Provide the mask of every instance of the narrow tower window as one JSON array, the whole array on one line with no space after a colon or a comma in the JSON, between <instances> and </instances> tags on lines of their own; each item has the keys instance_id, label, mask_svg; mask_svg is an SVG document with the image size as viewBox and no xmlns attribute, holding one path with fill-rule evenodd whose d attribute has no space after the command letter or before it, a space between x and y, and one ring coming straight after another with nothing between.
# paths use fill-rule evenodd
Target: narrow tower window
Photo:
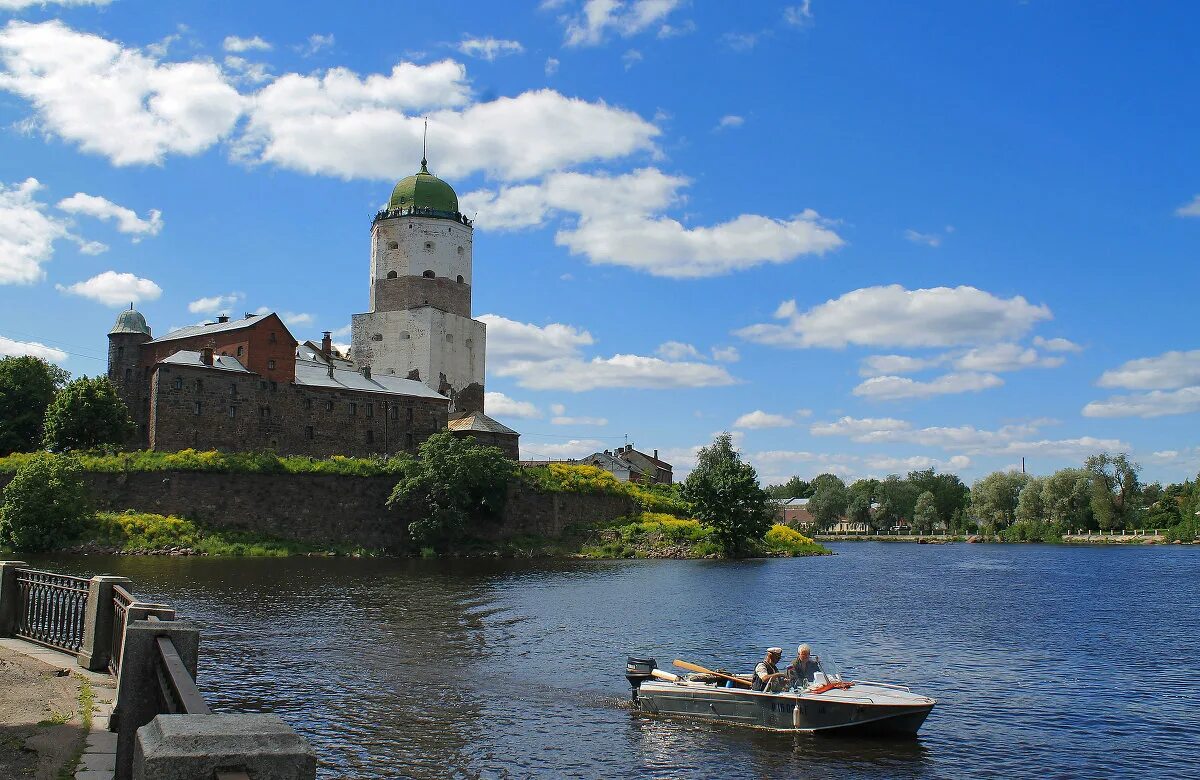
<instances>
[{"instance_id":1,"label":"narrow tower window","mask_svg":"<svg viewBox=\"0 0 1200 780\"><path fill-rule=\"evenodd\" d=\"M423 277L432 279L435 278L435 274L433 270L425 270L422 274Z\"/></svg>"},{"instance_id":2,"label":"narrow tower window","mask_svg":"<svg viewBox=\"0 0 1200 780\"><path fill-rule=\"evenodd\" d=\"M464 247L460 245L460 246L457 247L457 253L459 256L463 256L465 252Z\"/></svg>"},{"instance_id":3,"label":"narrow tower window","mask_svg":"<svg viewBox=\"0 0 1200 780\"><path fill-rule=\"evenodd\" d=\"M388 279L392 279L397 278L398 275L396 271L392 270L394 271L389 271L386 276Z\"/></svg>"},{"instance_id":4,"label":"narrow tower window","mask_svg":"<svg viewBox=\"0 0 1200 780\"><path fill-rule=\"evenodd\" d=\"M394 250L398 249L398 242L394 241L390 241L387 245L388 250Z\"/></svg>"},{"instance_id":5,"label":"narrow tower window","mask_svg":"<svg viewBox=\"0 0 1200 780\"><path fill-rule=\"evenodd\" d=\"M465 280L463 276L458 274L457 278L457 282L461 284L465 282Z\"/></svg>"},{"instance_id":6,"label":"narrow tower window","mask_svg":"<svg viewBox=\"0 0 1200 780\"><path fill-rule=\"evenodd\" d=\"M424 250L432 252L434 249L434 242L424 242Z\"/></svg>"}]
</instances>

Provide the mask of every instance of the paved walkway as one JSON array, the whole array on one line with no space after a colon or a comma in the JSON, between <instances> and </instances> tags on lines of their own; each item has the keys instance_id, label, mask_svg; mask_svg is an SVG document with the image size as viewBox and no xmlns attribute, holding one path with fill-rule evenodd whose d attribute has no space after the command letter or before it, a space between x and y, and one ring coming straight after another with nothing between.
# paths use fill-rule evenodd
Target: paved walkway
<instances>
[{"instance_id":1,"label":"paved walkway","mask_svg":"<svg viewBox=\"0 0 1200 780\"><path fill-rule=\"evenodd\" d=\"M15 639L0 639L0 767L12 773L11 777L57 778L60 769L75 758L79 737L85 735L84 750L75 775L76 780L112 780L115 767L116 735L107 730L116 692L114 679L110 674L89 672L79 667L74 656ZM90 732L82 735L82 721L78 712L80 688L84 679L91 684L94 701Z\"/></svg>"}]
</instances>

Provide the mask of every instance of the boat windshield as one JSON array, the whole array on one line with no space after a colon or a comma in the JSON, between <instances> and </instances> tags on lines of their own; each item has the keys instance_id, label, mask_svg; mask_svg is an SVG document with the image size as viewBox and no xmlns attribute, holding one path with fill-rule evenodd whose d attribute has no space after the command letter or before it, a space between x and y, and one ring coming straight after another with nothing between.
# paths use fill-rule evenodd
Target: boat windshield
<instances>
[{"instance_id":1,"label":"boat windshield","mask_svg":"<svg viewBox=\"0 0 1200 780\"><path fill-rule=\"evenodd\" d=\"M801 690L824 685L830 682L840 682L842 678L839 665L832 657L823 653L819 654L814 652L811 657L817 668L811 681L807 681L794 687Z\"/></svg>"}]
</instances>

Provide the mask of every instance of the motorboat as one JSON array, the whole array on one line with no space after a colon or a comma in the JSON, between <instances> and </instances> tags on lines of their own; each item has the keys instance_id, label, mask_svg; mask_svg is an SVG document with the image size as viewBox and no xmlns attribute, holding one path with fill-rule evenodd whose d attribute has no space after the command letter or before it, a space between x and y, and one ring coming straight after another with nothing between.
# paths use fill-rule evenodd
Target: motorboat
<instances>
[{"instance_id":1,"label":"motorboat","mask_svg":"<svg viewBox=\"0 0 1200 780\"><path fill-rule=\"evenodd\" d=\"M694 718L783 732L895 736L914 737L936 703L935 699L914 693L906 686L862 680L846 680L815 657L818 670L810 681L777 690L755 691L751 689L752 675L731 674L676 660L673 665L694 671L683 676L660 670L653 658L628 658L626 671L635 707L649 714Z\"/></svg>"}]
</instances>

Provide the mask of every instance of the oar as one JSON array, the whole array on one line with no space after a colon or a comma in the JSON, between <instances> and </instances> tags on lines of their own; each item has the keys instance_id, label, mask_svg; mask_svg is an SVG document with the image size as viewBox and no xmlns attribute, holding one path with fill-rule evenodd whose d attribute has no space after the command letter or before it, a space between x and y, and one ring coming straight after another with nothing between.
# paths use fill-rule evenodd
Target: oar
<instances>
[{"instance_id":1,"label":"oar","mask_svg":"<svg viewBox=\"0 0 1200 780\"><path fill-rule=\"evenodd\" d=\"M700 673L712 675L728 680L747 687L752 687L750 683L743 679L705 668L701 666L677 659L673 661L673 665L681 668Z\"/></svg>"}]
</instances>

